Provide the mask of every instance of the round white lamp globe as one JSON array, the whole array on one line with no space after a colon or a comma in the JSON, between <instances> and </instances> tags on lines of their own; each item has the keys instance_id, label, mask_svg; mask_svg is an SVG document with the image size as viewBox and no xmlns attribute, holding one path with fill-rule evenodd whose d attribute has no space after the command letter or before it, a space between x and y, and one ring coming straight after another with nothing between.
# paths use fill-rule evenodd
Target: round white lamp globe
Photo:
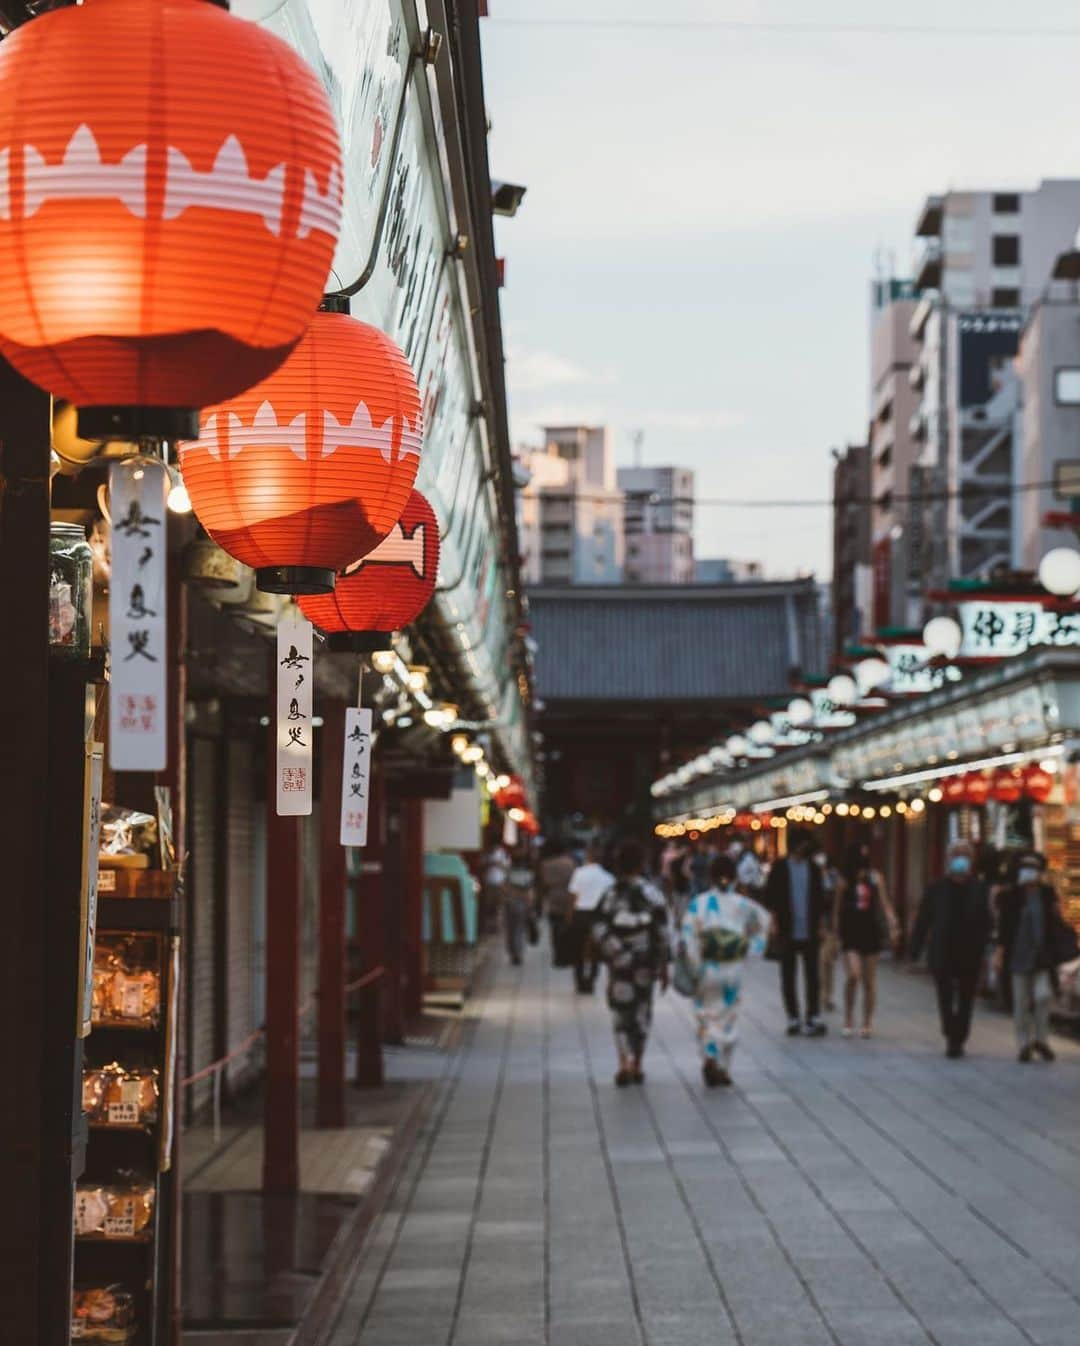
<instances>
[{"instance_id":1,"label":"round white lamp globe","mask_svg":"<svg viewBox=\"0 0 1080 1346\"><path fill-rule=\"evenodd\" d=\"M874 655L862 661L856 668L855 674L859 689L864 693L871 691L881 686L888 681L891 672L889 664L884 660Z\"/></svg>"},{"instance_id":2,"label":"round white lamp globe","mask_svg":"<svg viewBox=\"0 0 1080 1346\"><path fill-rule=\"evenodd\" d=\"M952 659L958 655L962 641L962 631L958 622L952 617L942 615L931 618L923 628L923 643L932 655Z\"/></svg>"},{"instance_id":3,"label":"round white lamp globe","mask_svg":"<svg viewBox=\"0 0 1080 1346\"><path fill-rule=\"evenodd\" d=\"M790 702L787 709L788 718L794 726L804 726L813 720L814 712L812 703L807 698L797 697Z\"/></svg>"},{"instance_id":4,"label":"round white lamp globe","mask_svg":"<svg viewBox=\"0 0 1080 1346\"><path fill-rule=\"evenodd\" d=\"M1052 594L1062 597L1070 597L1080 590L1080 552L1067 547L1054 548L1045 555L1039 565L1038 578L1045 589Z\"/></svg>"},{"instance_id":5,"label":"round white lamp globe","mask_svg":"<svg viewBox=\"0 0 1080 1346\"><path fill-rule=\"evenodd\" d=\"M756 746L765 746L771 743L775 737L775 731L771 723L765 720L759 720L751 725L748 732L751 740Z\"/></svg>"},{"instance_id":6,"label":"round white lamp globe","mask_svg":"<svg viewBox=\"0 0 1080 1346\"><path fill-rule=\"evenodd\" d=\"M728 751L733 758L740 758L745 756L749 748L749 744L744 736L736 734L729 738L726 745Z\"/></svg>"},{"instance_id":7,"label":"round white lamp globe","mask_svg":"<svg viewBox=\"0 0 1080 1346\"><path fill-rule=\"evenodd\" d=\"M858 688L854 679L846 673L833 676L827 685L827 695L835 706L844 706L852 704L858 698Z\"/></svg>"}]
</instances>

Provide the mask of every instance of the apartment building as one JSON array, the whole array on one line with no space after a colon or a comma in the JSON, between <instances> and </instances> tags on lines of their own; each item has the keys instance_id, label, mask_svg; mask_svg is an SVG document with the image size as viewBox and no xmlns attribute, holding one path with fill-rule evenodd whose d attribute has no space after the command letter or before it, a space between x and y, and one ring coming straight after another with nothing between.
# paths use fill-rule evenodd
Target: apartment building
<instances>
[{"instance_id":1,"label":"apartment building","mask_svg":"<svg viewBox=\"0 0 1080 1346\"><path fill-rule=\"evenodd\" d=\"M868 504L871 488L871 462L869 445L849 445L844 451L834 450L833 499L834 508L833 531L832 631L834 652L839 655L851 644L858 644L871 627L873 619L873 585L871 511Z\"/></svg>"},{"instance_id":2,"label":"apartment building","mask_svg":"<svg viewBox=\"0 0 1080 1346\"><path fill-rule=\"evenodd\" d=\"M624 497L623 521L625 540L624 580L629 583L688 583L694 580L694 561L693 540L695 479L692 470L670 466L618 468L617 484Z\"/></svg>"}]
</instances>

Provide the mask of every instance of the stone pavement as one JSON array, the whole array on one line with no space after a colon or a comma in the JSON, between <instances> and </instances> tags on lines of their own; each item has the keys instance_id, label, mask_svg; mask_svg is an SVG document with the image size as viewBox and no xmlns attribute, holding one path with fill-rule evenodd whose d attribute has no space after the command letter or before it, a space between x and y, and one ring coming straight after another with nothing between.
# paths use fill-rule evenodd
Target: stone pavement
<instances>
[{"instance_id":1,"label":"stone pavement","mask_svg":"<svg viewBox=\"0 0 1080 1346\"><path fill-rule=\"evenodd\" d=\"M845 1042L835 1030L823 1042L783 1037L775 968L762 964L750 970L734 1090L703 1091L687 1003L670 992L659 1005L643 1088L615 1090L612 1049L603 998L574 997L568 973L551 969L542 950L531 950L523 971L502 966L440 1084L440 1098L388 1210L376 1226L329 1346L924 1346L1076 1346L1080 1341L1080 1048L1065 1041L1056 1066L1016 1064L1008 1019L988 1010L977 1015L969 1059L951 1063L942 1056L929 980L884 967L878 1037Z\"/></svg>"}]
</instances>

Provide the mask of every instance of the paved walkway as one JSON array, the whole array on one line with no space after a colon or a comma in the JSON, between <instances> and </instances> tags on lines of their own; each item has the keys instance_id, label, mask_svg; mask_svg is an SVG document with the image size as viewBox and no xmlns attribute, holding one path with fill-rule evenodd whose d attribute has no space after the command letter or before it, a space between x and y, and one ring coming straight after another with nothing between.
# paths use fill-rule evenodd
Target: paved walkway
<instances>
[{"instance_id":1,"label":"paved walkway","mask_svg":"<svg viewBox=\"0 0 1080 1346\"><path fill-rule=\"evenodd\" d=\"M502 967L457 1055L449 1062L431 1124L373 1237L330 1346L924 1346L1076 1346L1080 1341L1080 1048L1065 1042L1056 1066L1016 1064L1008 1020L989 1011L978 1016L967 1061L943 1059L927 979L884 968L879 1037L869 1042L784 1038L774 968L759 964L750 975L735 1090L704 1092L686 1003L670 993L659 1007L643 1089L615 1090L607 1016L601 998L574 998L566 975L533 950L523 971Z\"/></svg>"}]
</instances>

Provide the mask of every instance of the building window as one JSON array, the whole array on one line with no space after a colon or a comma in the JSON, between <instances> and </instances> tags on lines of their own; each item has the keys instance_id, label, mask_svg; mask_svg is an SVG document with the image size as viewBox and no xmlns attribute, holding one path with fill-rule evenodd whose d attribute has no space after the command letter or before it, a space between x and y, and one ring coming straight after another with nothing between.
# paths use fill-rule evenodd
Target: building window
<instances>
[{"instance_id":1,"label":"building window","mask_svg":"<svg viewBox=\"0 0 1080 1346\"><path fill-rule=\"evenodd\" d=\"M991 306L997 308L1019 308L1021 301L1020 291L1016 288L994 288L991 293Z\"/></svg>"},{"instance_id":2,"label":"building window","mask_svg":"<svg viewBox=\"0 0 1080 1346\"><path fill-rule=\"evenodd\" d=\"M1055 401L1060 405L1080 405L1080 367L1065 367L1055 370L1054 377L1054 391Z\"/></svg>"},{"instance_id":3,"label":"building window","mask_svg":"<svg viewBox=\"0 0 1080 1346\"><path fill-rule=\"evenodd\" d=\"M1020 210L1020 197L1018 193L995 193L993 197L993 212L999 214L1018 214Z\"/></svg>"},{"instance_id":4,"label":"building window","mask_svg":"<svg viewBox=\"0 0 1080 1346\"><path fill-rule=\"evenodd\" d=\"M1020 237L1016 235L994 235L992 239L992 245L993 265L998 266L1016 266L1020 264Z\"/></svg>"}]
</instances>

